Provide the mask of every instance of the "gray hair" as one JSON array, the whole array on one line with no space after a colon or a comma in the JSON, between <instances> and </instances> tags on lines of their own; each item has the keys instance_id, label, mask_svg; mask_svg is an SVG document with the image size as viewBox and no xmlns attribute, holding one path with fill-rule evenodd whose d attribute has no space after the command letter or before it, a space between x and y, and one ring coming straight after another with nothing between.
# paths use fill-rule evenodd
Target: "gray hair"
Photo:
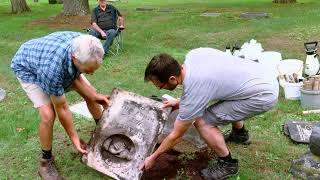
<instances>
[{"instance_id":1,"label":"gray hair","mask_svg":"<svg viewBox=\"0 0 320 180\"><path fill-rule=\"evenodd\" d=\"M81 35L73 39L71 47L71 50L74 56L76 57L80 64L85 64L89 62L94 61L98 64L101 64L103 59L104 53L105 53L102 45L99 39L91 35Z\"/></svg>"}]
</instances>

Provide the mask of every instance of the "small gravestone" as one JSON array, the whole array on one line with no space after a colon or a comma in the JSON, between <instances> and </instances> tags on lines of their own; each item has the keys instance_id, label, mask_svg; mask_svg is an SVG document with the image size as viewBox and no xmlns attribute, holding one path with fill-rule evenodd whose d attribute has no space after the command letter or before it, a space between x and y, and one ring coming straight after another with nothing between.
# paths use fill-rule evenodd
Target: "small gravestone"
<instances>
[{"instance_id":1,"label":"small gravestone","mask_svg":"<svg viewBox=\"0 0 320 180\"><path fill-rule=\"evenodd\" d=\"M241 13L240 17L245 18L267 18L268 16L268 14L264 12L244 12L246 13Z\"/></svg>"},{"instance_id":2,"label":"small gravestone","mask_svg":"<svg viewBox=\"0 0 320 180\"><path fill-rule=\"evenodd\" d=\"M294 142L301 143L309 143L310 136L312 131L312 126L315 124L311 122L302 121L298 121L292 120L291 121L287 121L283 126L283 130L285 135L289 136Z\"/></svg>"},{"instance_id":3,"label":"small gravestone","mask_svg":"<svg viewBox=\"0 0 320 180\"><path fill-rule=\"evenodd\" d=\"M130 92L118 89L114 89L110 97L111 105L104 112L88 144L88 154L82 157L82 161L89 166L115 179L128 180L139 180L143 172L139 170L139 166L143 163L144 159L152 153L157 143L157 139L163 130L164 124L168 117L171 108L161 109L162 103Z\"/></svg>"},{"instance_id":4,"label":"small gravestone","mask_svg":"<svg viewBox=\"0 0 320 180\"><path fill-rule=\"evenodd\" d=\"M155 9L156 8L148 7L139 7L135 9L137 10L135 11L154 11Z\"/></svg>"},{"instance_id":5,"label":"small gravestone","mask_svg":"<svg viewBox=\"0 0 320 180\"><path fill-rule=\"evenodd\" d=\"M0 102L5 98L6 94L5 90L4 90L0 88Z\"/></svg>"},{"instance_id":6,"label":"small gravestone","mask_svg":"<svg viewBox=\"0 0 320 180\"><path fill-rule=\"evenodd\" d=\"M159 9L159 12L175 12L175 10L173 9Z\"/></svg>"},{"instance_id":7,"label":"small gravestone","mask_svg":"<svg viewBox=\"0 0 320 180\"><path fill-rule=\"evenodd\" d=\"M208 12L201 14L201 16L212 17L217 17L221 15L221 13L213 12Z\"/></svg>"},{"instance_id":8,"label":"small gravestone","mask_svg":"<svg viewBox=\"0 0 320 180\"><path fill-rule=\"evenodd\" d=\"M292 161L292 164L290 168L290 172L291 172L293 176L303 179L311 179L313 180L320 179L320 157L313 154L314 153L308 152L304 154L300 157L301 158Z\"/></svg>"}]
</instances>

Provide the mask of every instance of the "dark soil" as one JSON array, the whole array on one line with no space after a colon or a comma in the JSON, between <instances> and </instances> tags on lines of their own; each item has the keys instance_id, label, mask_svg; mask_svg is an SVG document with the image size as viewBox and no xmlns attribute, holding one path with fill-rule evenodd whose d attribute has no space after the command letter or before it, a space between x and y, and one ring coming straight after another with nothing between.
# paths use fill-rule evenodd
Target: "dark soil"
<instances>
[{"instance_id":1,"label":"dark soil","mask_svg":"<svg viewBox=\"0 0 320 180\"><path fill-rule=\"evenodd\" d=\"M205 148L196 152L193 159L183 160L179 160L178 156L183 154L182 153L172 150L162 155L158 158L156 163L154 167L149 170L145 171L141 179L144 180L161 180L165 179L167 180L182 179L201 180L200 172L202 168L206 168L208 164L208 161L215 157L211 154L210 154L208 149Z\"/></svg>"}]
</instances>

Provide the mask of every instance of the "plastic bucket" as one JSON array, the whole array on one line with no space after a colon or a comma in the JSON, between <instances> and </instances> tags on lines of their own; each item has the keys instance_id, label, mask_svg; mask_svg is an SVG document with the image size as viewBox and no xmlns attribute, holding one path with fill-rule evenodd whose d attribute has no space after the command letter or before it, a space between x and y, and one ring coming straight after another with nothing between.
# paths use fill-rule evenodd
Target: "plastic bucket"
<instances>
[{"instance_id":1,"label":"plastic bucket","mask_svg":"<svg viewBox=\"0 0 320 180\"><path fill-rule=\"evenodd\" d=\"M282 59L281 53L273 51L263 51L258 58L258 62L262 64L267 68L268 68L272 71L272 75L275 77L277 77L279 74L277 67L280 62Z\"/></svg>"},{"instance_id":2,"label":"plastic bucket","mask_svg":"<svg viewBox=\"0 0 320 180\"><path fill-rule=\"evenodd\" d=\"M320 109L320 91L308 90L301 89L301 95L300 99L301 105L304 109L314 110L316 109Z\"/></svg>"},{"instance_id":3,"label":"plastic bucket","mask_svg":"<svg viewBox=\"0 0 320 180\"><path fill-rule=\"evenodd\" d=\"M294 59L284 59L286 60L281 60L278 65L278 70L279 74L283 74L281 75L287 74L291 74L295 73L298 74L298 77L302 77L303 69L303 62L302 60Z\"/></svg>"},{"instance_id":4,"label":"plastic bucket","mask_svg":"<svg viewBox=\"0 0 320 180\"><path fill-rule=\"evenodd\" d=\"M303 84L303 82L298 82L300 83L285 83L283 89L284 87L285 98L289 100L296 100L300 99L301 94L300 91Z\"/></svg>"}]
</instances>

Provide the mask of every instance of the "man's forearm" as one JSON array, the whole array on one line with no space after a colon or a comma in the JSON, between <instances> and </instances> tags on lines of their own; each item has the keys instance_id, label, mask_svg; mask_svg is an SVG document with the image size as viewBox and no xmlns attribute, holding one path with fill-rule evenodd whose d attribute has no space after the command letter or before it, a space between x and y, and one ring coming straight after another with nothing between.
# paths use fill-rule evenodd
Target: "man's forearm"
<instances>
[{"instance_id":1,"label":"man's forearm","mask_svg":"<svg viewBox=\"0 0 320 180\"><path fill-rule=\"evenodd\" d=\"M93 28L100 33L104 32L103 31L96 23L92 23L92 28Z\"/></svg>"},{"instance_id":2,"label":"man's forearm","mask_svg":"<svg viewBox=\"0 0 320 180\"><path fill-rule=\"evenodd\" d=\"M72 141L79 138L77 133L74 127L73 121L72 119L72 115L67 104L64 104L66 105L56 107L55 109L57 113L60 123L61 123L68 135L71 140Z\"/></svg>"},{"instance_id":3,"label":"man's forearm","mask_svg":"<svg viewBox=\"0 0 320 180\"><path fill-rule=\"evenodd\" d=\"M83 79L81 75L80 76L76 78L73 84L74 89L81 95L86 97L88 97L93 100L96 94L96 90Z\"/></svg>"},{"instance_id":4,"label":"man's forearm","mask_svg":"<svg viewBox=\"0 0 320 180\"><path fill-rule=\"evenodd\" d=\"M182 136L181 134L181 136L177 136L172 133L170 133L162 142L158 149L152 154L153 158L156 159L162 154L166 152L172 148L181 140Z\"/></svg>"}]
</instances>

